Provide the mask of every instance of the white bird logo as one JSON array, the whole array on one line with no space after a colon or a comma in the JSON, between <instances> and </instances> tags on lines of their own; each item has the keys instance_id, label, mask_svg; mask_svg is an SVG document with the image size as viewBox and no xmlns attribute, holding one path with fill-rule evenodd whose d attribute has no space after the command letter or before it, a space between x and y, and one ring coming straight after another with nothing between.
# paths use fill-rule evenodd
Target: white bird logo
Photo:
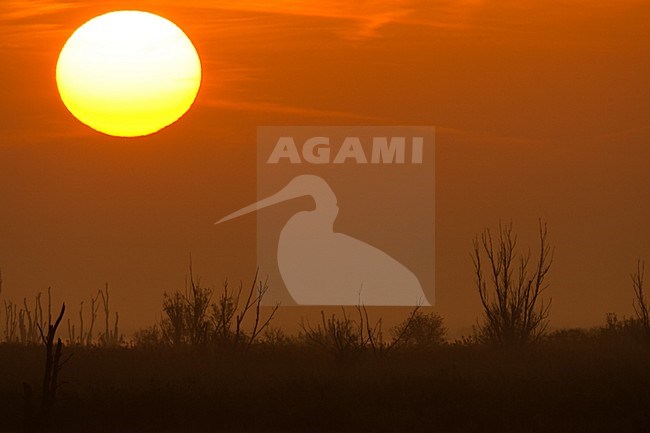
<instances>
[{"instance_id":1,"label":"white bird logo","mask_svg":"<svg viewBox=\"0 0 650 433\"><path fill-rule=\"evenodd\" d=\"M333 225L339 210L336 196L325 180L316 175L299 175L293 179L281 190L275 194L237 211L219 220L218 224L281 202L308 195L315 201L315 210L301 211L292 216L284 226L280 234L277 252L278 268L287 289L295 302L300 305L342 305L399 306L430 305L416 276L407 268L384 252L373 246L345 234L334 232Z\"/></svg>"}]
</instances>

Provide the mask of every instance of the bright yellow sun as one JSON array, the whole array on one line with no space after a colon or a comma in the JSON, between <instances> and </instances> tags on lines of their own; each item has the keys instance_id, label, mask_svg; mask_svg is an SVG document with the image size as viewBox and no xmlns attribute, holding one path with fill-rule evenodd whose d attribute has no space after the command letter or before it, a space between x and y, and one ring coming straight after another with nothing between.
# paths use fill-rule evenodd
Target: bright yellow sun
<instances>
[{"instance_id":1,"label":"bright yellow sun","mask_svg":"<svg viewBox=\"0 0 650 433\"><path fill-rule=\"evenodd\" d=\"M175 24L157 15L139 11L117 11L96 17L79 27L68 40L61 51L56 68L56 80L60 95L66 107L77 119L94 129L113 136L131 137L151 134L173 123L186 113L196 98L201 83L201 65L199 57L189 38Z\"/></svg>"}]
</instances>

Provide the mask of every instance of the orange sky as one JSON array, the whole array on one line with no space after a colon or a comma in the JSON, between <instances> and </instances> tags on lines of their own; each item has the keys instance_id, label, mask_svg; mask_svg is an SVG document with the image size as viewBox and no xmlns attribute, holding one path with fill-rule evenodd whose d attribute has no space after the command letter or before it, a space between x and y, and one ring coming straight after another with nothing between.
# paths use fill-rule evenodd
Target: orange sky
<instances>
[{"instance_id":1,"label":"orange sky","mask_svg":"<svg viewBox=\"0 0 650 433\"><path fill-rule=\"evenodd\" d=\"M4 282L3 296L17 300L53 286L59 298L75 304L109 281L126 330L149 324L158 318L162 293L183 286L189 253L205 283L246 278L254 272L252 220L232 226L236 234L216 230L212 223L225 214L255 200L255 137L257 125L435 125L437 129L436 226L437 283L435 308L455 331L472 325L481 310L472 283L471 240L484 226L512 220L524 240L533 240L538 216L547 220L557 256L550 276L553 326L585 326L602 322L606 312L632 313L629 275L639 258L650 260L650 85L650 25L650 5L641 1L429 1L383 0L372 2L321 1L183 1L78 2L7 0L0 4L0 261ZM181 121L150 137L126 140L103 136L72 119L58 97L54 76L57 55L68 37L77 27L98 14L124 8L155 12L177 23L193 41L202 59L204 79L196 103ZM283 314L291 318L314 312L294 309Z\"/></svg>"}]
</instances>

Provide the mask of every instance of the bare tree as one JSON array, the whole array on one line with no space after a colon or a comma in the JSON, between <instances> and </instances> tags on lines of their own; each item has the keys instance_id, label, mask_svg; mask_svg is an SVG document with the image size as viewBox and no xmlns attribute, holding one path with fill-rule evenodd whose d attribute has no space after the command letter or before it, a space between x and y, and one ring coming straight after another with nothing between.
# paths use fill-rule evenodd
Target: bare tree
<instances>
[{"instance_id":1,"label":"bare tree","mask_svg":"<svg viewBox=\"0 0 650 433\"><path fill-rule=\"evenodd\" d=\"M18 318L17 305L11 301L4 300L5 318L5 327L4 338L5 342L10 343L17 343L19 338L18 333Z\"/></svg>"},{"instance_id":2,"label":"bare tree","mask_svg":"<svg viewBox=\"0 0 650 433\"><path fill-rule=\"evenodd\" d=\"M106 283L104 290L100 289L99 294L101 298L104 313L105 329L104 333L100 336L100 340L103 345L107 347L112 347L120 345L120 339L118 324L119 326L119 313L115 311L115 316L112 328L110 324L110 318L111 314L110 309L110 296L108 283Z\"/></svg>"},{"instance_id":3,"label":"bare tree","mask_svg":"<svg viewBox=\"0 0 650 433\"><path fill-rule=\"evenodd\" d=\"M301 322L302 334L307 343L323 350L333 355L338 358L346 358L355 353L357 353L366 347L366 340L364 336L365 331L363 324L352 319L342 307L342 316L338 317L334 313L330 317L326 317L324 311L321 311L321 323L314 326L305 321Z\"/></svg>"},{"instance_id":4,"label":"bare tree","mask_svg":"<svg viewBox=\"0 0 650 433\"><path fill-rule=\"evenodd\" d=\"M550 307L550 299L546 303L540 296L547 286L545 279L550 269L553 259L553 250L549 245L547 235L547 225L539 220L539 254L535 263L531 262L531 253L519 254L517 250L517 237L512 231L512 223L505 225L500 224L498 238L494 239L489 228L485 229L480 237L476 237L473 242L473 260L476 286L483 307L484 319L478 328L478 337L480 341L503 346L521 346L537 341L544 333L547 326ZM483 256L487 257L487 273L483 267Z\"/></svg>"},{"instance_id":5,"label":"bare tree","mask_svg":"<svg viewBox=\"0 0 650 433\"><path fill-rule=\"evenodd\" d=\"M235 348L249 348L267 328L277 312L279 305L273 306L268 314L262 314L262 302L268 290L268 283L259 279L257 271L249 289L243 298L244 288L241 282L237 291L231 291L227 279L215 303L211 303L213 293L212 289L201 286L199 279L193 276L190 263L190 287L183 292L178 291L171 294L165 294L163 305L164 316L160 325L163 340L173 346L187 345L193 347L204 346L210 342L222 347L227 346Z\"/></svg>"},{"instance_id":6,"label":"bare tree","mask_svg":"<svg viewBox=\"0 0 650 433\"><path fill-rule=\"evenodd\" d=\"M212 295L212 289L200 286L200 279L195 279L192 273L192 268L190 265L190 286L189 291L185 298L186 302L186 315L189 344L194 347L198 347L206 345L209 339L210 325L208 315L208 310Z\"/></svg>"},{"instance_id":7,"label":"bare tree","mask_svg":"<svg viewBox=\"0 0 650 433\"><path fill-rule=\"evenodd\" d=\"M402 322L390 329L391 339L385 340L382 330L383 319L379 319L373 323L370 319L365 305L356 306L359 316L360 340L363 346L370 348L375 355L385 356L397 349L410 348L430 348L443 343L445 332L442 317L434 313L425 314L420 311L422 305L416 305Z\"/></svg>"},{"instance_id":8,"label":"bare tree","mask_svg":"<svg viewBox=\"0 0 650 433\"><path fill-rule=\"evenodd\" d=\"M185 292L177 291L171 294L164 293L163 310L165 316L161 323L162 337L169 344L176 347L183 345L194 347L202 347L207 344L210 336L211 328L208 312L212 295L212 289L202 286L200 278L194 276L192 262L190 257L189 270L189 288L186 279Z\"/></svg>"},{"instance_id":9,"label":"bare tree","mask_svg":"<svg viewBox=\"0 0 650 433\"><path fill-rule=\"evenodd\" d=\"M435 313L424 314L416 309L410 314L408 318L396 326L391 330L394 339L400 347L404 347L414 349L430 349L445 344L447 331L444 325L443 319L439 314Z\"/></svg>"},{"instance_id":10,"label":"bare tree","mask_svg":"<svg viewBox=\"0 0 650 433\"><path fill-rule=\"evenodd\" d=\"M101 293L101 289L95 297L91 297L91 307L90 312L91 316L91 320L89 329L85 337L85 344L90 347L93 343L93 331L95 322L97 317L97 313L99 308L98 299ZM81 333L82 345L84 342L84 337L83 332ZM80 319L83 320L83 316L80 310Z\"/></svg>"},{"instance_id":11,"label":"bare tree","mask_svg":"<svg viewBox=\"0 0 650 433\"><path fill-rule=\"evenodd\" d=\"M64 361L61 360L62 354L62 341L58 337L55 345L54 341L56 337L57 330L65 312L65 304L63 304L59 315L54 324L50 323L46 334L39 326L42 341L46 349L46 363L43 381L42 398L42 408L44 416L48 414L55 401L56 396L56 392L61 385L58 378L61 369L69 357Z\"/></svg>"},{"instance_id":12,"label":"bare tree","mask_svg":"<svg viewBox=\"0 0 650 433\"><path fill-rule=\"evenodd\" d=\"M25 382L23 383L24 413L24 431L32 431L39 427L45 427L52 409L55 403L58 389L62 386L59 376L62 369L72 356L70 353L64 360L62 352L63 344L61 339L57 337L57 331L65 313L65 304L62 304L60 312L55 322L52 324L51 315L47 325L47 330L46 332L40 324L37 325L46 353L44 372L42 383L42 387L40 413L36 414L33 408L33 395L31 385Z\"/></svg>"},{"instance_id":13,"label":"bare tree","mask_svg":"<svg viewBox=\"0 0 650 433\"><path fill-rule=\"evenodd\" d=\"M319 348L333 355L337 358L344 358L363 351L371 351L374 355L381 356L387 355L395 349L405 347L409 341L413 344L413 337L419 332L415 329L422 318L429 317L420 313L420 306L415 307L404 321L391 330L392 338L388 342L384 339L382 329L383 319L371 321L367 308L363 304L355 307L359 319L354 319L343 307L341 317L334 314L328 317L321 311L321 322L314 326L307 321L303 320L300 325L302 330L301 337L309 344Z\"/></svg>"},{"instance_id":14,"label":"bare tree","mask_svg":"<svg viewBox=\"0 0 650 433\"><path fill-rule=\"evenodd\" d=\"M212 305L212 319L214 327L214 339L218 345L230 344L234 347L250 348L262 333L266 330L273 319L279 307L279 303L274 305L265 317L262 317L262 306L263 300L269 289L268 279L262 281L259 277L259 267L255 274L243 304L241 305L243 288L243 283L240 282L238 290L234 292L229 291L228 280L224 282L223 290L217 302ZM250 328L247 333L244 328L245 322L250 323ZM254 315L251 319L247 320L250 314Z\"/></svg>"},{"instance_id":15,"label":"bare tree","mask_svg":"<svg viewBox=\"0 0 650 433\"><path fill-rule=\"evenodd\" d=\"M646 338L650 340L650 314L645 292L644 279L645 263L639 260L637 263L637 269L635 273L631 274L635 298L634 299L633 305L636 317Z\"/></svg>"},{"instance_id":16,"label":"bare tree","mask_svg":"<svg viewBox=\"0 0 650 433\"><path fill-rule=\"evenodd\" d=\"M165 342L171 346L178 347L186 343L187 339L186 337L185 308L185 299L182 293L177 291L171 294L165 293L163 301L163 310L164 316L161 321L161 327L162 337Z\"/></svg>"},{"instance_id":17,"label":"bare tree","mask_svg":"<svg viewBox=\"0 0 650 433\"><path fill-rule=\"evenodd\" d=\"M102 293L101 288L94 297L91 297L90 312L90 325L87 331L86 331L84 319L84 306L85 302L80 302L79 314L78 315L79 325L78 329L71 319L67 319L69 342L70 345L91 346L94 344L93 333L94 326L99 308L99 304L98 301Z\"/></svg>"},{"instance_id":18,"label":"bare tree","mask_svg":"<svg viewBox=\"0 0 650 433\"><path fill-rule=\"evenodd\" d=\"M216 303L213 303L211 307L212 308L211 317L213 325L213 338L217 345L221 345L230 344L236 334L232 331L234 317L237 312L243 286L241 282L237 292L233 293L230 289L228 279L223 282L223 289L220 294Z\"/></svg>"}]
</instances>

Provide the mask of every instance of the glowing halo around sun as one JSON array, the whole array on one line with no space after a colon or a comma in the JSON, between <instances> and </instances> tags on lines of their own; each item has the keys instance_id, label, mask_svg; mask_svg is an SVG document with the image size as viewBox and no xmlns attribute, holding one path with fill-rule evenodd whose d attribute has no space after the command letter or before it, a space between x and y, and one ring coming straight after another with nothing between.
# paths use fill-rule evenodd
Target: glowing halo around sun
<instances>
[{"instance_id":1,"label":"glowing halo around sun","mask_svg":"<svg viewBox=\"0 0 650 433\"><path fill-rule=\"evenodd\" d=\"M115 11L93 18L77 29L66 42L59 56L56 68L56 80L61 99L69 111L79 120L97 131L114 136L131 137L151 134L173 123L187 112L197 96L201 81L201 65L199 57L192 43L182 30L169 20L147 12L135 11Z\"/></svg>"}]
</instances>

